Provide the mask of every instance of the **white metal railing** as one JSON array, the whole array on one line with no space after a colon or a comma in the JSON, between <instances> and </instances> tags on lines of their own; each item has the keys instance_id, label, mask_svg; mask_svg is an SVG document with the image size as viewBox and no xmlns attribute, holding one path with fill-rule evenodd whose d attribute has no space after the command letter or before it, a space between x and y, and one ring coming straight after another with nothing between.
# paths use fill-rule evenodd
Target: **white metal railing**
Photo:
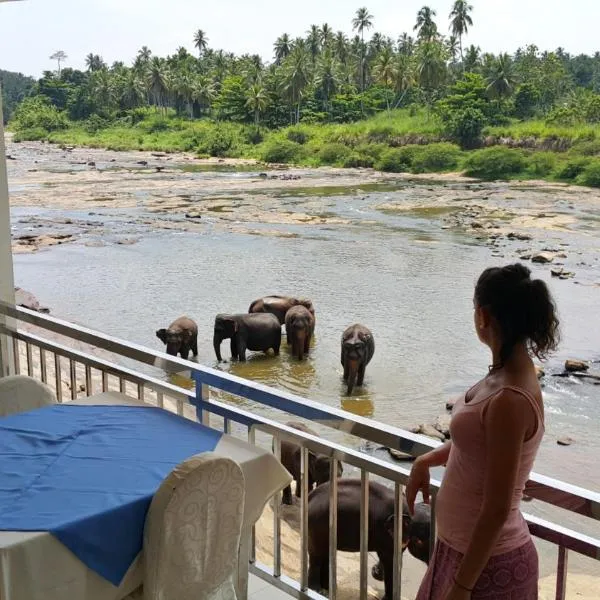
<instances>
[{"instance_id":1,"label":"white metal railing","mask_svg":"<svg viewBox=\"0 0 600 600\"><path fill-rule=\"evenodd\" d=\"M228 374L158 352L45 315L0 303L0 314L12 318L20 327L15 328L1 327L0 333L12 340L16 372L22 372L38 378L54 387L59 402L104 391L119 391L213 426L217 418L225 432L239 434L242 430L250 443L257 443L257 433L271 438L275 454L279 453L282 439L292 441L302 447L300 522L299 579L294 580L282 573L281 516L278 502L274 503L273 567L257 563L254 548L250 555L251 572L298 598L316 598L320 595L308 588L308 482L307 469L309 452L328 456L331 462L329 556L329 598L335 600L337 577L336 561L337 501L337 465L339 461L358 470L361 484L360 551L360 599L367 599L368 541L368 485L372 476L384 479L394 488L396 531L394 549L393 598L400 599L402 562L402 492L410 471L401 466L374 457L339 443L294 429L260 413L261 405L276 409L284 416L294 415L415 456L428 451L440 443L421 436ZM566 592L568 553L573 552L600 561L600 540L533 516L526 515L531 534L558 546L556 600L564 600ZM533 473L526 489L527 496L600 521L600 494ZM189 372L196 383L195 390L174 385L164 379L164 370ZM256 402L257 410L244 410L227 399L227 395ZM123 360L156 367L155 375L120 364ZM435 494L440 482L433 481L432 523L435 523ZM432 525L430 549L436 533ZM86 344L85 351L76 347Z\"/></svg>"}]
</instances>

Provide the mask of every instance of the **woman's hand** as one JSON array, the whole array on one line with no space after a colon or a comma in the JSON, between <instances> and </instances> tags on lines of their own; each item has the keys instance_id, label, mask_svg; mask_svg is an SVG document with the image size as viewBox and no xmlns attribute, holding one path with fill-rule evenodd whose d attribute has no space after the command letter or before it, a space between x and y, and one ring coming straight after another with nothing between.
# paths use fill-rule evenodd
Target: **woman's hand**
<instances>
[{"instance_id":1,"label":"woman's hand","mask_svg":"<svg viewBox=\"0 0 600 600\"><path fill-rule=\"evenodd\" d=\"M414 506L417 493L421 491L425 503L429 505L430 497L430 469L427 463L419 456L413 464L406 488L406 498L410 514L414 515Z\"/></svg>"},{"instance_id":2,"label":"woman's hand","mask_svg":"<svg viewBox=\"0 0 600 600\"><path fill-rule=\"evenodd\" d=\"M472 593L454 584L444 598L444 600L471 600Z\"/></svg>"}]
</instances>

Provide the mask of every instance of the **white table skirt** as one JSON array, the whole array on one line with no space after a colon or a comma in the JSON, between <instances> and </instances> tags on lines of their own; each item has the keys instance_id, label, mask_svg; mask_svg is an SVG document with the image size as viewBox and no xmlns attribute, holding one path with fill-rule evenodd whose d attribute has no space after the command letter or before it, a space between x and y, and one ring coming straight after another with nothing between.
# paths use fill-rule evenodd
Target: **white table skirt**
<instances>
[{"instance_id":1,"label":"white table skirt","mask_svg":"<svg viewBox=\"0 0 600 600\"><path fill-rule=\"evenodd\" d=\"M0 532L0 600L119 600L128 595L143 583L141 553L135 560L118 588L90 569L48 532ZM236 591L239 600L244 600L247 596L248 566L250 547L251 529L260 516L268 500L291 481L291 476L271 453L227 435L223 435L214 451L238 462L245 476L246 496ZM87 405L116 405L151 406L140 401L115 392L108 392L72 402Z\"/></svg>"}]
</instances>

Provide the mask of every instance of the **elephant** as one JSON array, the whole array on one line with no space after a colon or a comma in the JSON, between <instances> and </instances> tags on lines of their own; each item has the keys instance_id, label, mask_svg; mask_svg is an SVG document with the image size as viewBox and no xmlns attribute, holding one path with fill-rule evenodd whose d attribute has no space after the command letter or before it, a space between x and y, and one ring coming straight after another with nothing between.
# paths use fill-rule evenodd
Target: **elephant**
<instances>
[{"instance_id":1,"label":"elephant","mask_svg":"<svg viewBox=\"0 0 600 600\"><path fill-rule=\"evenodd\" d=\"M272 348L277 356L279 354L281 342L281 326L277 318L271 314L240 314L232 315L220 314L215 317L213 344L218 361L223 361L220 350L221 342L225 339L231 338L231 354L233 359L237 359L241 362L245 361L246 350L266 352Z\"/></svg>"},{"instance_id":2,"label":"elephant","mask_svg":"<svg viewBox=\"0 0 600 600\"><path fill-rule=\"evenodd\" d=\"M270 313L275 315L282 326L285 322L285 318L288 311L295 306L303 306L309 310L314 316L315 312L311 300L305 299L299 299L292 297L274 295L255 300L250 306L248 312L251 313Z\"/></svg>"},{"instance_id":3,"label":"elephant","mask_svg":"<svg viewBox=\"0 0 600 600\"><path fill-rule=\"evenodd\" d=\"M156 335L166 346L166 350L167 354L174 356L180 355L183 359L188 359L190 349L195 358L198 354L198 346L197 344L198 330L197 324L190 318L183 316L174 321L167 329L163 328L156 331Z\"/></svg>"},{"instance_id":4,"label":"elephant","mask_svg":"<svg viewBox=\"0 0 600 600\"><path fill-rule=\"evenodd\" d=\"M304 355L308 354L315 325L315 317L306 307L299 305L291 308L286 314L285 321L287 344L292 346L292 355L300 360L304 360Z\"/></svg>"},{"instance_id":5,"label":"elephant","mask_svg":"<svg viewBox=\"0 0 600 600\"><path fill-rule=\"evenodd\" d=\"M421 503L417 503L408 528L408 543L407 547L411 555L426 564L429 564L430 554L431 509L429 504ZM379 561L372 569L372 574L373 578L379 581L384 581L384 569Z\"/></svg>"},{"instance_id":6,"label":"elephant","mask_svg":"<svg viewBox=\"0 0 600 600\"><path fill-rule=\"evenodd\" d=\"M341 344L341 363L344 368L344 381L347 382L347 391L348 395L352 394L355 385L362 386L364 381L365 371L374 354L375 348L374 338L372 333L366 326L359 324L354 324L346 329L342 335Z\"/></svg>"},{"instance_id":7,"label":"elephant","mask_svg":"<svg viewBox=\"0 0 600 600\"><path fill-rule=\"evenodd\" d=\"M369 503L368 550L376 552L383 569L385 592L384 600L392 600L395 520L394 511L395 503L394 490L374 481L369 481ZM317 486L310 494L308 501L308 547L309 559L308 584L311 589L318 591L329 588L328 574L329 570L329 520L330 482ZM339 479L338 484L337 537L337 549L346 552L360 552L360 513L361 479ZM402 534L402 552L408 546L410 518L406 501L404 498L402 512L403 523Z\"/></svg>"},{"instance_id":8,"label":"elephant","mask_svg":"<svg viewBox=\"0 0 600 600\"><path fill-rule=\"evenodd\" d=\"M281 440L281 462L291 475L296 483L296 497L301 498L301 457L302 449L300 445L290 441ZM313 489L314 485L320 485L330 480L330 467L331 461L329 457L320 454L308 453L308 488L309 492ZM301 423L295 422L290 422L286 425L306 433L317 436L316 433ZM289 505L293 504L291 488L289 484L283 491L283 504ZM337 474L340 478L343 473L342 463L338 462Z\"/></svg>"}]
</instances>

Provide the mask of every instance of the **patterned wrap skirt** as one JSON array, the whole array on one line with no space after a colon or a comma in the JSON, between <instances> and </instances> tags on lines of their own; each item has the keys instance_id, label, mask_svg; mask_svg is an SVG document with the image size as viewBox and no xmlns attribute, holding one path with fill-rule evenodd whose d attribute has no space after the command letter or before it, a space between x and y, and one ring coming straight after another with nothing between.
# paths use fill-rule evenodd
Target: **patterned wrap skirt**
<instances>
[{"instance_id":1,"label":"patterned wrap skirt","mask_svg":"<svg viewBox=\"0 0 600 600\"><path fill-rule=\"evenodd\" d=\"M491 558L481 575L472 593L471 600L537 600L539 571L538 555L534 543L530 539L528 543L512 551ZM436 544L433 557L415 600L443 600L453 584L454 578L460 566L463 555L456 551L440 540Z\"/></svg>"}]
</instances>

